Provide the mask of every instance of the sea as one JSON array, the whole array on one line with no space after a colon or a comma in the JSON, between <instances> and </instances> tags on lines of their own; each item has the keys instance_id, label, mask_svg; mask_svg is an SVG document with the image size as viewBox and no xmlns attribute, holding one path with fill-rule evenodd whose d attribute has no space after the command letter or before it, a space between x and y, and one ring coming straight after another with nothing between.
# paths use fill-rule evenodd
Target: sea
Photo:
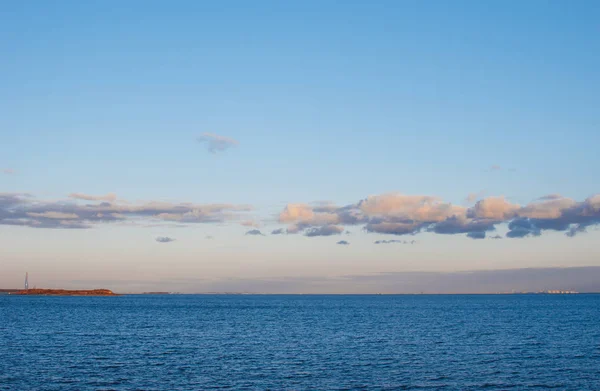
<instances>
[{"instance_id":1,"label":"sea","mask_svg":"<svg viewBox=\"0 0 600 391\"><path fill-rule=\"evenodd\" d=\"M311 390L600 390L600 295L587 294L561 295L537 294L517 295L126 295L115 297L57 297L0 295L0 390Z\"/></svg>"}]
</instances>

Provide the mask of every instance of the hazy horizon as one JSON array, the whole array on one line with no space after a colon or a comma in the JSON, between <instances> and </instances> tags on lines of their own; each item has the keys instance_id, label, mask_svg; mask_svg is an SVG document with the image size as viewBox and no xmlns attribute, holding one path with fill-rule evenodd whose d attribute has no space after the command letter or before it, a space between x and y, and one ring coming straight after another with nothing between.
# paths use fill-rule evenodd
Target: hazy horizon
<instances>
[{"instance_id":1,"label":"hazy horizon","mask_svg":"<svg viewBox=\"0 0 600 391\"><path fill-rule=\"evenodd\" d=\"M289 277L266 279L239 278L207 280L190 278L169 280L158 283L150 281L132 280L46 281L44 285L36 283L36 275L29 274L30 288L64 289L66 284L70 289L94 289L107 288L119 293L167 292L189 294L221 293L274 294L481 294L535 292L554 290L572 290L581 293L600 293L600 267L585 267L555 268L532 268L446 272L414 272L376 273L361 275L344 275L328 277ZM22 289L18 286L0 286L0 289Z\"/></svg>"}]
</instances>

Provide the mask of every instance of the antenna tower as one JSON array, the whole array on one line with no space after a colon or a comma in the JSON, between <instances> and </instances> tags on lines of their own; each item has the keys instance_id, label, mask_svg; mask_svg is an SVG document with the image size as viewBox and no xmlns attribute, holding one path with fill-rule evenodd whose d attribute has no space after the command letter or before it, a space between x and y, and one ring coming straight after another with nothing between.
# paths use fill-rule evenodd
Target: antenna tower
<instances>
[{"instance_id":1,"label":"antenna tower","mask_svg":"<svg viewBox=\"0 0 600 391\"><path fill-rule=\"evenodd\" d=\"M24 289L27 290L29 289L28 276L28 272L26 272L25 278Z\"/></svg>"}]
</instances>

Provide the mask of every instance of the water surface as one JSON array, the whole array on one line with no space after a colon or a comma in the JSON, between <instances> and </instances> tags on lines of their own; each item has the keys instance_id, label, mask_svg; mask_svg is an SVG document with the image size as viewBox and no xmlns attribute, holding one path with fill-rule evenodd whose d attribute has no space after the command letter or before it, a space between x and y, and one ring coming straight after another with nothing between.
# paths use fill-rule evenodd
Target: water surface
<instances>
[{"instance_id":1,"label":"water surface","mask_svg":"<svg viewBox=\"0 0 600 391\"><path fill-rule=\"evenodd\" d=\"M192 295L97 297L25 297L0 295L0 390L197 390L220 389L245 390L481 390L539 389L600 390L600 295L414 295L332 296Z\"/></svg>"}]
</instances>

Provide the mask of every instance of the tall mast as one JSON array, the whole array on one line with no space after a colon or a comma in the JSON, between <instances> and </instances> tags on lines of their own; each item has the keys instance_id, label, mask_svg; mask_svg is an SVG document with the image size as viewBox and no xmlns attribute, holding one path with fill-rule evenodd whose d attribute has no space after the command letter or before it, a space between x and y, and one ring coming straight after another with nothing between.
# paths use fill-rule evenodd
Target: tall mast
<instances>
[{"instance_id":1,"label":"tall mast","mask_svg":"<svg viewBox=\"0 0 600 391\"><path fill-rule=\"evenodd\" d=\"M29 289L28 278L28 272L26 272L25 278L24 289L27 290Z\"/></svg>"}]
</instances>

